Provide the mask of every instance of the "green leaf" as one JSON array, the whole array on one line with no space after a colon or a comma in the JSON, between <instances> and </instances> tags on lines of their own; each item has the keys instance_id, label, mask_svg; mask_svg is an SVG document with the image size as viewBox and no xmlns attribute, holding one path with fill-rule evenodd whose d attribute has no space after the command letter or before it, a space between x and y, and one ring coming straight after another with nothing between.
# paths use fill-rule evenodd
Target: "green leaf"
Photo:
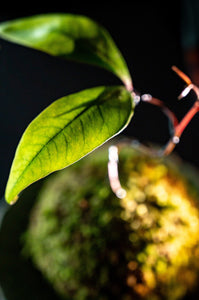
<instances>
[{"instance_id":1,"label":"green leaf","mask_svg":"<svg viewBox=\"0 0 199 300\"><path fill-rule=\"evenodd\" d=\"M75 162L118 133L126 127L132 116L134 107L133 100L131 94L123 86L107 87L102 86L85 90L59 99L53 103L31 122L24 133L18 146L12 166L6 190L6 199L8 203L14 203L17 199L19 193L29 185L55 171L63 168Z\"/></svg>"},{"instance_id":2,"label":"green leaf","mask_svg":"<svg viewBox=\"0 0 199 300\"><path fill-rule=\"evenodd\" d=\"M132 86L131 78L125 61L110 35L103 27L87 17L78 15L66 14L48 14L44 15L38 15L5 22L0 24L0 37L16 43L43 51L55 56L59 56L67 59L71 59L82 62L94 64L107 69L119 77L130 90Z\"/></svg>"}]
</instances>

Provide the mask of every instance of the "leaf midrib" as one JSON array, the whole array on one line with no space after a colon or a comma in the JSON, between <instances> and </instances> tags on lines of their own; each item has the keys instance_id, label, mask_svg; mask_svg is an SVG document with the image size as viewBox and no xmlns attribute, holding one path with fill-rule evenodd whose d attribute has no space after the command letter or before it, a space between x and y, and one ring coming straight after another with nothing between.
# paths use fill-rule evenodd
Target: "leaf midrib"
<instances>
[{"instance_id":1,"label":"leaf midrib","mask_svg":"<svg viewBox=\"0 0 199 300\"><path fill-rule=\"evenodd\" d=\"M34 161L43 150L48 146L50 142L56 138L56 136L58 136L62 132L75 121L76 121L76 119L82 115L91 108L92 108L97 105L96 102L99 102L98 106L99 105L100 105L104 102L113 99L106 99L99 101L102 96L105 92L104 90L96 99L96 100L93 101L94 105L90 105L83 110L74 118L68 123L59 131L52 137L49 140L37 153L30 161L25 168L21 174L15 182L12 188L13 190L14 188L23 176L27 170L27 169ZM46 177L50 172L45 175ZM88 102L92 102L92 99L91 101Z\"/></svg>"}]
</instances>

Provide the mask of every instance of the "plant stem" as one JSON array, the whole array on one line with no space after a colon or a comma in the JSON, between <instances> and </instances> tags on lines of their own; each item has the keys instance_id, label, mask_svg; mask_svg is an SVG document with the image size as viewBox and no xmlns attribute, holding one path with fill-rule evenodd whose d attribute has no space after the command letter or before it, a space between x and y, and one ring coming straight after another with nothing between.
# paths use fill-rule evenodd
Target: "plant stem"
<instances>
[{"instance_id":1,"label":"plant stem","mask_svg":"<svg viewBox=\"0 0 199 300\"><path fill-rule=\"evenodd\" d=\"M183 132L192 119L199 110L199 100L196 100L196 101L194 104L181 121L178 125L174 127L174 134L172 138L168 143L163 152L163 155L167 155L171 153L175 146L180 140L180 138Z\"/></svg>"},{"instance_id":2,"label":"plant stem","mask_svg":"<svg viewBox=\"0 0 199 300\"><path fill-rule=\"evenodd\" d=\"M169 155L173 150L178 143L183 132L192 119L199 110L199 88L193 84L190 78L179 69L175 66L172 66L172 70L186 83L186 86L179 96L178 99L180 100L185 97L192 89L196 95L196 100L191 108L179 123L178 120L174 113L165 105L163 101L153 97L149 94L140 95L136 93L133 89L132 81L128 86L128 88L126 83L126 88L130 91L131 87L132 88L131 92L136 104L137 104L141 101L147 102L151 104L159 107L162 111L168 118L172 124L173 128L172 137L166 145L162 150L158 151L154 149L150 149L143 145L141 145L138 141L137 145L140 150L153 156L162 156Z\"/></svg>"},{"instance_id":3,"label":"plant stem","mask_svg":"<svg viewBox=\"0 0 199 300\"><path fill-rule=\"evenodd\" d=\"M193 106L187 113L182 120L176 127L175 132L175 136L180 137L182 134L184 130L190 122L195 115L199 110L199 101L197 100L194 104Z\"/></svg>"}]
</instances>

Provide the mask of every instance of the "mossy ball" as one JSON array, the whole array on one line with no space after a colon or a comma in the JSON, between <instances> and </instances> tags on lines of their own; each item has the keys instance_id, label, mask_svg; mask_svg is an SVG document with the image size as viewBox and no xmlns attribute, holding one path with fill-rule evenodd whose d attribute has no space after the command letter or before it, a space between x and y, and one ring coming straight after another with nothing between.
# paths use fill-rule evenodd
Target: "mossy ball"
<instances>
[{"instance_id":1,"label":"mossy ball","mask_svg":"<svg viewBox=\"0 0 199 300\"><path fill-rule=\"evenodd\" d=\"M36 203L31 214L29 226L23 238L24 242L24 253L30 257L35 265L63 299L74 300L108 300L112 299L125 300L141 299L160 300L173 300L182 299L188 292L194 288L198 279L199 263L199 212L198 208L199 188L195 182L197 174L188 166L183 164L177 159L155 159L140 153L128 147L124 147L120 152L119 167L119 174L122 186L126 189L126 196L122 199L117 198L110 188L107 172L108 149L105 145L75 164L50 176L46 181L40 192Z\"/></svg>"}]
</instances>

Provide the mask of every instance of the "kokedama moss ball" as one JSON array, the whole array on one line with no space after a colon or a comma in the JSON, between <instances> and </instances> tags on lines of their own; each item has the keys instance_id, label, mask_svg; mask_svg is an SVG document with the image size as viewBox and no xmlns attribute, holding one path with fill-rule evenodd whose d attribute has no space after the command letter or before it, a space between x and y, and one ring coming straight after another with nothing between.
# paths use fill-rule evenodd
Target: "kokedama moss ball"
<instances>
[{"instance_id":1,"label":"kokedama moss ball","mask_svg":"<svg viewBox=\"0 0 199 300\"><path fill-rule=\"evenodd\" d=\"M75 164L51 176L43 186L31 215L29 227L24 237L24 244L25 252L32 258L33 262L54 287L58 294L65 299L82 300L89 299L108 300L112 299L125 300L139 299L162 300L174 300L181 299L188 291L193 289L198 279L199 261L199 213L198 209L199 189L192 180L195 175L187 166L183 167L177 160L158 160L145 156L130 148L126 148L121 151L119 165L121 183L128 193L124 199L118 199L111 191L107 175L107 166L108 156L107 147L103 147Z\"/></svg>"}]
</instances>

